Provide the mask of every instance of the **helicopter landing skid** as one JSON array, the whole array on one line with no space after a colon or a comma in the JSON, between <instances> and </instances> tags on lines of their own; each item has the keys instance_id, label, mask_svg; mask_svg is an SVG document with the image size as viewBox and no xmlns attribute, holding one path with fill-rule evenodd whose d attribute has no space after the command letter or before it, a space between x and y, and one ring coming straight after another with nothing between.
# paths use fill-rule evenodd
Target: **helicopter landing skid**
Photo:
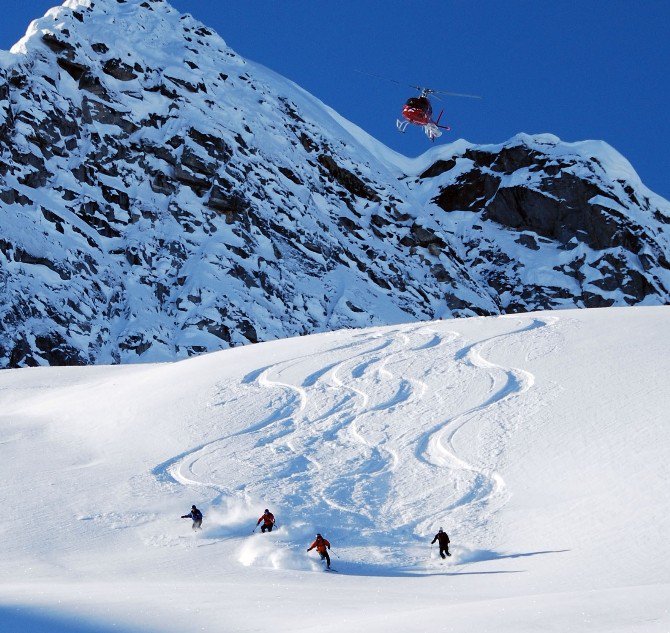
<instances>
[{"instance_id":1,"label":"helicopter landing skid","mask_svg":"<svg viewBox=\"0 0 670 633\"><path fill-rule=\"evenodd\" d=\"M399 132L403 133L406 131L408 124L409 126L409 121L402 121L398 119L396 121L396 126Z\"/></svg>"}]
</instances>

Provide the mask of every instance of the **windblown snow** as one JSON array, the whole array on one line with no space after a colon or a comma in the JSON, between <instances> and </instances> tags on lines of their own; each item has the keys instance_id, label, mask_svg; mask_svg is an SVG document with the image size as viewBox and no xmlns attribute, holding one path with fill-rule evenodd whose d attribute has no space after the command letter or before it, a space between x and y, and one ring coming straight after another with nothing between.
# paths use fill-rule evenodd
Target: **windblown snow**
<instances>
[{"instance_id":1,"label":"windblown snow","mask_svg":"<svg viewBox=\"0 0 670 633\"><path fill-rule=\"evenodd\" d=\"M238 348L171 364L7 370L0 374L0 472L3 489L0 629L30 632L184 631L667 631L670 627L669 516L670 311L667 306L554 312L454 320L335 332ZM305 551L318 531L331 541L334 574L324 574L316 553ZM453 557L443 562L429 543L440 526L450 534ZM266 506L276 515L278 527L272 534L251 533ZM184 515L194 503L204 512L203 531L194 534Z\"/></svg>"}]
</instances>

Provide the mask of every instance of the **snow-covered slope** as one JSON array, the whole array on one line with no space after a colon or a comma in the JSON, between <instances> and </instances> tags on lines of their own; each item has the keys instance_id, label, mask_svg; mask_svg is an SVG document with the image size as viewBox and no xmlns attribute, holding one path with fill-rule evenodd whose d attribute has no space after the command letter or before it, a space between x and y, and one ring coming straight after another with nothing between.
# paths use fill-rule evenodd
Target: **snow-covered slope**
<instances>
[{"instance_id":1,"label":"snow-covered slope","mask_svg":"<svg viewBox=\"0 0 670 633\"><path fill-rule=\"evenodd\" d=\"M31 25L25 38L0 58L0 292L0 366L124 362L173 359L234 345L329 330L451 317L573 307L668 303L670 293L669 204L646 189L626 160L602 142L564 143L550 135L520 135L501 145L475 146L464 141L436 146L414 161L395 154L291 82L238 56L211 30L160 0L70 0Z\"/></svg>"},{"instance_id":2,"label":"snow-covered slope","mask_svg":"<svg viewBox=\"0 0 670 633\"><path fill-rule=\"evenodd\" d=\"M669 520L670 308L649 307L532 313L527 315L473 318L331 333L242 347L171 364L8 370L0 373L0 478L3 488L0 620L13 630L91 633L103 631L492 631L667 631L670 627ZM331 540L335 574L323 574L314 556L305 551L318 530ZM451 535L453 557L442 563L429 543L440 525ZM276 513L279 529L268 536L250 533L265 506ZM195 536L183 515L194 502L205 512L203 531Z\"/></svg>"}]
</instances>

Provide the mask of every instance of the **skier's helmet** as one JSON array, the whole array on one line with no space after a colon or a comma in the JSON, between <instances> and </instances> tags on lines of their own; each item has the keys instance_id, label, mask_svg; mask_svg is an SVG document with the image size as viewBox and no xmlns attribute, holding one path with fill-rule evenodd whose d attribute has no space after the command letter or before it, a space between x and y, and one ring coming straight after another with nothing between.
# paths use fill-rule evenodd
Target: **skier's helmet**
<instances>
[{"instance_id":1,"label":"skier's helmet","mask_svg":"<svg viewBox=\"0 0 670 633\"><path fill-rule=\"evenodd\" d=\"M443 528L441 526L439 529L439 532L443 532Z\"/></svg>"},{"instance_id":2,"label":"skier's helmet","mask_svg":"<svg viewBox=\"0 0 670 633\"><path fill-rule=\"evenodd\" d=\"M266 508L264 511L265 513L269 513L269 509Z\"/></svg>"},{"instance_id":3,"label":"skier's helmet","mask_svg":"<svg viewBox=\"0 0 670 633\"><path fill-rule=\"evenodd\" d=\"M196 509L196 506L194 505L192 505L192 509Z\"/></svg>"},{"instance_id":4,"label":"skier's helmet","mask_svg":"<svg viewBox=\"0 0 670 633\"><path fill-rule=\"evenodd\" d=\"M316 536L316 538L321 538L321 534L317 533Z\"/></svg>"}]
</instances>

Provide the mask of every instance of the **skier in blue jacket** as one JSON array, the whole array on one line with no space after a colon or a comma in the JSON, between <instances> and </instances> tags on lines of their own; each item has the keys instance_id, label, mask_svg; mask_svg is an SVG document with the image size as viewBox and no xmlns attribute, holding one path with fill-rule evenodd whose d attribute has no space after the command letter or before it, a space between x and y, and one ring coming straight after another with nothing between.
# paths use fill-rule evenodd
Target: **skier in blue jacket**
<instances>
[{"instance_id":1,"label":"skier in blue jacket","mask_svg":"<svg viewBox=\"0 0 670 633\"><path fill-rule=\"evenodd\" d=\"M198 509L193 505L190 513L181 517L182 518L191 518L193 522L192 527L193 530L197 530L201 528L203 517L202 512Z\"/></svg>"}]
</instances>

